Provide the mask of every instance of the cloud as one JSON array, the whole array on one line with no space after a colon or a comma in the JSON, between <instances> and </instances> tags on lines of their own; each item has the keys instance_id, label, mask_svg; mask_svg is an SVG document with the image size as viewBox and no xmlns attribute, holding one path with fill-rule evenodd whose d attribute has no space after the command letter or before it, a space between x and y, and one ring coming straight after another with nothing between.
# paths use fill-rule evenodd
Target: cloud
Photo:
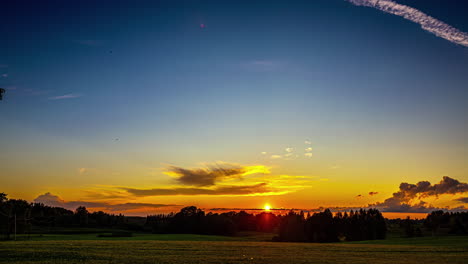
<instances>
[{"instance_id":1,"label":"cloud","mask_svg":"<svg viewBox=\"0 0 468 264\"><path fill-rule=\"evenodd\" d=\"M277 195L286 193L285 191L281 191L270 186L266 183L261 183L253 185L233 186L219 186L212 188L189 188L185 187L165 188L141 189L122 187L121 189L125 190L131 194L137 196L141 197L150 196L163 196L186 195L222 195L245 196L268 195Z\"/></svg>"},{"instance_id":2,"label":"cloud","mask_svg":"<svg viewBox=\"0 0 468 264\"><path fill-rule=\"evenodd\" d=\"M124 211L147 208L148 209L152 208L155 209L165 207L179 206L181 205L171 204L163 204L143 203L121 203L123 204L119 204L107 205L106 208L107 210L112 211Z\"/></svg>"},{"instance_id":3,"label":"cloud","mask_svg":"<svg viewBox=\"0 0 468 264\"><path fill-rule=\"evenodd\" d=\"M459 202L464 203L468 203L468 197L462 197L460 198L453 200Z\"/></svg>"},{"instance_id":4,"label":"cloud","mask_svg":"<svg viewBox=\"0 0 468 264\"><path fill-rule=\"evenodd\" d=\"M80 206L84 206L91 210L96 209L110 211L125 211L139 209L146 209L167 207L176 206L180 206L173 204L164 204L142 203L126 203L112 204L105 202L76 201L66 201L62 199L58 196L47 192L47 193L40 195L34 199L34 203L41 203L49 206L67 208L65 209L73 210Z\"/></svg>"},{"instance_id":5,"label":"cloud","mask_svg":"<svg viewBox=\"0 0 468 264\"><path fill-rule=\"evenodd\" d=\"M304 144L305 143L306 145L310 145L313 143L309 140L305 140Z\"/></svg>"},{"instance_id":6,"label":"cloud","mask_svg":"<svg viewBox=\"0 0 468 264\"><path fill-rule=\"evenodd\" d=\"M392 212L429 212L438 209L421 200L422 199L431 196L436 196L449 194L451 195L460 194L468 192L468 184L460 182L457 180L444 175L442 180L437 184L432 185L429 181L421 181L415 184L403 183L400 184L399 191L393 194L393 196L382 202L371 205L379 208L385 211Z\"/></svg>"},{"instance_id":7,"label":"cloud","mask_svg":"<svg viewBox=\"0 0 468 264\"><path fill-rule=\"evenodd\" d=\"M283 157L280 155L271 155L270 158L273 159L280 159Z\"/></svg>"},{"instance_id":8,"label":"cloud","mask_svg":"<svg viewBox=\"0 0 468 264\"><path fill-rule=\"evenodd\" d=\"M374 192L372 191L368 193L371 197L372 196L379 194L379 192Z\"/></svg>"},{"instance_id":9,"label":"cloud","mask_svg":"<svg viewBox=\"0 0 468 264\"><path fill-rule=\"evenodd\" d=\"M400 16L415 23L420 24L423 29L439 37L447 40L453 43L468 47L468 34L461 31L422 12L414 8L394 2L390 0L346 0L357 6L362 6L371 7L390 14Z\"/></svg>"},{"instance_id":10,"label":"cloud","mask_svg":"<svg viewBox=\"0 0 468 264\"><path fill-rule=\"evenodd\" d=\"M1 75L3 78L7 78L9 76L6 72L5 74L1 74Z\"/></svg>"},{"instance_id":11,"label":"cloud","mask_svg":"<svg viewBox=\"0 0 468 264\"><path fill-rule=\"evenodd\" d=\"M65 203L65 201L61 199L57 196L52 194L49 192L46 193L41 195L40 195L34 199L34 202L37 203L42 203L50 206L57 207L62 207Z\"/></svg>"},{"instance_id":12,"label":"cloud","mask_svg":"<svg viewBox=\"0 0 468 264\"><path fill-rule=\"evenodd\" d=\"M294 149L289 147L284 150L289 153L290 153L294 151Z\"/></svg>"},{"instance_id":13,"label":"cloud","mask_svg":"<svg viewBox=\"0 0 468 264\"><path fill-rule=\"evenodd\" d=\"M262 155L266 155L268 153L266 152L261 152Z\"/></svg>"},{"instance_id":14,"label":"cloud","mask_svg":"<svg viewBox=\"0 0 468 264\"><path fill-rule=\"evenodd\" d=\"M244 64L244 66L247 70L259 72L267 72L276 71L282 68L283 67L283 63L273 60L253 60Z\"/></svg>"},{"instance_id":15,"label":"cloud","mask_svg":"<svg viewBox=\"0 0 468 264\"><path fill-rule=\"evenodd\" d=\"M314 155L311 153L305 153L304 156L310 158Z\"/></svg>"},{"instance_id":16,"label":"cloud","mask_svg":"<svg viewBox=\"0 0 468 264\"><path fill-rule=\"evenodd\" d=\"M359 199L363 197L360 193L359 196L358 194L355 198Z\"/></svg>"},{"instance_id":17,"label":"cloud","mask_svg":"<svg viewBox=\"0 0 468 264\"><path fill-rule=\"evenodd\" d=\"M176 177L178 182L183 185L202 186L209 186L214 185L218 181L230 179L238 179L248 175L255 174L270 174L269 168L262 165L250 166L243 166L235 164L223 163L217 163L219 164L209 165L205 168L186 169L184 168L173 166L169 167L165 174Z\"/></svg>"},{"instance_id":18,"label":"cloud","mask_svg":"<svg viewBox=\"0 0 468 264\"><path fill-rule=\"evenodd\" d=\"M311 152L313 150L312 147L309 147L304 150L307 152Z\"/></svg>"},{"instance_id":19,"label":"cloud","mask_svg":"<svg viewBox=\"0 0 468 264\"><path fill-rule=\"evenodd\" d=\"M65 94L65 95L50 97L47 99L52 100L56 100L69 99L81 97L83 96L80 94Z\"/></svg>"}]
</instances>

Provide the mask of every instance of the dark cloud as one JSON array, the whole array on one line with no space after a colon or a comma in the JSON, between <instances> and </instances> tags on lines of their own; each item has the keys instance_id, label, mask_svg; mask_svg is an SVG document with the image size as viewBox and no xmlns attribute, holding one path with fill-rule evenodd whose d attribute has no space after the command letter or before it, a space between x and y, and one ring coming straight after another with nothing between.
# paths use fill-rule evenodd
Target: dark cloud
<instances>
[{"instance_id":1,"label":"dark cloud","mask_svg":"<svg viewBox=\"0 0 468 264\"><path fill-rule=\"evenodd\" d=\"M372 191L368 193L371 197L372 196L379 194L379 192L374 192Z\"/></svg>"},{"instance_id":2,"label":"dark cloud","mask_svg":"<svg viewBox=\"0 0 468 264\"><path fill-rule=\"evenodd\" d=\"M392 198L395 198L406 202L415 198L422 198L430 196L436 196L446 194L457 194L461 193L468 192L468 183L462 183L455 179L451 178L445 175L442 180L437 184L432 185L429 181L421 181L416 184L402 183L400 185L400 192L394 193Z\"/></svg>"},{"instance_id":3,"label":"dark cloud","mask_svg":"<svg viewBox=\"0 0 468 264\"><path fill-rule=\"evenodd\" d=\"M446 176L444 176L442 180L437 184L432 185L429 181L421 181L415 184L405 183L400 184L399 191L393 194L394 195L383 202L370 205L371 206L377 207L385 211L392 212L428 212L439 209L431 206L420 199L431 196L436 196L447 194L459 194L468 192L468 184ZM415 199L420 201L417 203L413 202Z\"/></svg>"},{"instance_id":4,"label":"dark cloud","mask_svg":"<svg viewBox=\"0 0 468 264\"><path fill-rule=\"evenodd\" d=\"M209 186L213 185L218 181L227 179L240 178L245 175L257 173L268 173L268 169L263 166L243 166L234 164L222 163L218 164L210 165L206 168L187 169L179 167L172 166L167 169L166 174L177 177L177 181L181 184L185 185L200 186Z\"/></svg>"},{"instance_id":5,"label":"dark cloud","mask_svg":"<svg viewBox=\"0 0 468 264\"><path fill-rule=\"evenodd\" d=\"M460 198L453 200L459 202L464 203L468 203L468 197L462 197Z\"/></svg>"},{"instance_id":6,"label":"dark cloud","mask_svg":"<svg viewBox=\"0 0 468 264\"><path fill-rule=\"evenodd\" d=\"M136 209L147 208L157 208L175 206L179 205L167 204L138 203L111 204L106 202L100 202L78 201L65 201L58 196L47 192L47 193L40 195L36 198L34 200L35 203L41 203L49 206L58 207L62 207L71 210L73 210L80 206L84 206L90 209L97 208L104 210L111 211L124 211Z\"/></svg>"},{"instance_id":7,"label":"dark cloud","mask_svg":"<svg viewBox=\"0 0 468 264\"><path fill-rule=\"evenodd\" d=\"M359 195L355 196L355 198L359 198L357 199L362 198L362 196L360 193Z\"/></svg>"},{"instance_id":8,"label":"dark cloud","mask_svg":"<svg viewBox=\"0 0 468 264\"><path fill-rule=\"evenodd\" d=\"M215 188L182 188L178 187L174 188L163 188L145 189L125 188L121 188L136 196L160 196L183 195L246 195L257 194L274 193L279 191L275 189L270 187L269 187L267 183L260 183L255 185L233 186L219 186Z\"/></svg>"}]
</instances>

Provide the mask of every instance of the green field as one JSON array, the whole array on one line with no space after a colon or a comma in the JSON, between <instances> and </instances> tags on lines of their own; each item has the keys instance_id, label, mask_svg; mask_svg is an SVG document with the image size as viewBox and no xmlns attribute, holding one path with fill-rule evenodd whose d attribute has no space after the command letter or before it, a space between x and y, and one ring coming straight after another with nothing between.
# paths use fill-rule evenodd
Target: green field
<instances>
[{"instance_id":1,"label":"green field","mask_svg":"<svg viewBox=\"0 0 468 264\"><path fill-rule=\"evenodd\" d=\"M320 244L300 243L256 242L252 238L240 237L233 238L217 237L194 235L157 235L137 236L130 238L96 239L86 235L67 235L68 240L63 236L50 236L36 237L31 241L10 241L0 242L0 263L341 263L426 263L467 263L468 257L468 237L448 237L436 238L428 237L409 239L394 239L379 241L352 243Z\"/></svg>"},{"instance_id":2,"label":"green field","mask_svg":"<svg viewBox=\"0 0 468 264\"><path fill-rule=\"evenodd\" d=\"M67 233L43 234L19 235L17 238L18 241L45 241L68 240L121 240L125 241L130 240L142 240L175 241L253 241L262 242L271 241L275 234L252 232L242 232L237 236L233 237L225 236L205 235L189 234L160 234L138 233L133 233L131 237L98 237L99 234L110 234L112 230L99 230L89 233L85 230L81 229L82 230L75 230L74 233Z\"/></svg>"}]
</instances>

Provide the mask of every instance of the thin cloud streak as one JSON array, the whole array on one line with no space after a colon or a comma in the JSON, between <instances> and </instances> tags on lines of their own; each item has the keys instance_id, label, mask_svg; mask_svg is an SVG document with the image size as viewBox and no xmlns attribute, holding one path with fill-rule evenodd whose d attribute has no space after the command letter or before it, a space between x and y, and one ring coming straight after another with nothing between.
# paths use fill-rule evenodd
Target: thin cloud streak
<instances>
[{"instance_id":1,"label":"thin cloud streak","mask_svg":"<svg viewBox=\"0 0 468 264\"><path fill-rule=\"evenodd\" d=\"M457 29L424 13L414 8L394 2L390 0L345 0L357 6L362 6L371 7L390 14L400 16L415 23L420 24L423 29L441 38L443 38L453 43L467 47L468 47L468 34Z\"/></svg>"},{"instance_id":2,"label":"thin cloud streak","mask_svg":"<svg viewBox=\"0 0 468 264\"><path fill-rule=\"evenodd\" d=\"M62 199L58 196L47 192L35 198L34 201L36 203L41 203L49 206L67 208L65 209L73 210L80 206L84 206L88 208L96 208L114 212L117 211L125 211L139 209L156 209L165 207L169 207L180 206L175 204L164 204L142 203L126 203L112 204L105 202L81 201L66 201Z\"/></svg>"},{"instance_id":3,"label":"thin cloud streak","mask_svg":"<svg viewBox=\"0 0 468 264\"><path fill-rule=\"evenodd\" d=\"M276 189L269 186L268 183L260 183L254 185L232 186L220 186L213 188L186 188L184 187L168 188L140 189L123 187L121 188L131 194L139 197L154 196L165 196L186 195L190 196L195 195L219 195L242 196L276 195L286 194L287 192Z\"/></svg>"},{"instance_id":4,"label":"thin cloud streak","mask_svg":"<svg viewBox=\"0 0 468 264\"><path fill-rule=\"evenodd\" d=\"M69 99L81 97L83 96L80 94L65 94L65 95L50 97L49 96L49 100L58 100Z\"/></svg>"},{"instance_id":5,"label":"thin cloud streak","mask_svg":"<svg viewBox=\"0 0 468 264\"><path fill-rule=\"evenodd\" d=\"M462 197L460 198L453 200L459 202L464 203L468 203L468 197Z\"/></svg>"}]
</instances>

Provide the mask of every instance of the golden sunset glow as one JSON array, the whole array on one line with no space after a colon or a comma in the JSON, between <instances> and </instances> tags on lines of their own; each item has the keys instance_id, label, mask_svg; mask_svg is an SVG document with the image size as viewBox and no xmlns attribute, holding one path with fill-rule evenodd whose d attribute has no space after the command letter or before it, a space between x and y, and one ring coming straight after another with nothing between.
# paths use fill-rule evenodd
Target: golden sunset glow
<instances>
[{"instance_id":1,"label":"golden sunset glow","mask_svg":"<svg viewBox=\"0 0 468 264\"><path fill-rule=\"evenodd\" d=\"M355 37L351 45L317 45L321 39L309 36L329 36L326 32L315 32L315 16L276 18L275 8L264 14L280 24L268 30L270 24L253 16L256 27L232 14L226 16L214 14L218 21L204 21L191 26L173 16L166 17L175 21L151 24L154 18L162 19L167 16L154 16L142 20L122 17L121 21L134 21L132 36L140 36L139 41L120 33L107 40L109 32L119 32L123 26L101 21L100 25L110 26L79 37L70 30L59 30L65 35L59 36L47 26L49 36L38 37L42 47L57 47L49 61L40 49L25 56L23 45L36 49L35 40L25 43L21 34L13 36L3 49L11 55L0 56L0 83L2 99L0 103L0 190L10 197L73 209L85 204L88 210L143 216L177 211L191 205L203 208L243 209L279 212L280 208L310 209L325 208L347 209L373 206L386 213L427 213L434 209L468 209L466 185L468 180L466 124L468 76L459 70L467 68L466 52L447 42L448 52L461 53L460 64L453 64L450 56L443 56L446 67L425 67L439 64L438 51L441 39L425 39L420 27L412 27L413 33L401 35L416 37L406 51L390 56L386 51L396 51L389 41L368 49L361 59L355 59L375 30L344 30L342 20L331 21L332 43L344 43ZM354 8L343 0L338 8L332 1L303 1L303 7L324 17L329 22L327 11L342 7L345 14ZM4 29L14 32L43 32L36 29L15 28L13 19ZM437 31L436 36L445 36L447 40L459 39L458 33ZM362 28L361 17L349 21L351 28ZM424 53L412 43L435 45ZM347 0L354 3L371 2L381 9L380 1ZM75 22L87 30L92 19ZM176 11L179 5L166 0L169 11ZM155 1L147 1L158 10L165 10ZM59 21L49 21L53 26L68 25ZM404 8L400 5L396 13L400 15ZM291 34L290 28L295 28L299 34ZM148 43L136 50L137 43ZM396 43L409 41L405 36ZM37 78L32 76L55 76L50 78ZM59 17L40 15L52 20ZM415 57L407 60L413 49ZM415 188L420 183L428 189ZM65 39L70 42L54 46ZM233 0L232 5L245 5Z\"/></svg>"},{"instance_id":2,"label":"golden sunset glow","mask_svg":"<svg viewBox=\"0 0 468 264\"><path fill-rule=\"evenodd\" d=\"M99 1L1 1L0 52L0 253L4 251L0 263L110 263L309 263L419 263L432 264L465 263L468 258L468 100L468 1L418 0L244 1Z\"/></svg>"}]
</instances>

